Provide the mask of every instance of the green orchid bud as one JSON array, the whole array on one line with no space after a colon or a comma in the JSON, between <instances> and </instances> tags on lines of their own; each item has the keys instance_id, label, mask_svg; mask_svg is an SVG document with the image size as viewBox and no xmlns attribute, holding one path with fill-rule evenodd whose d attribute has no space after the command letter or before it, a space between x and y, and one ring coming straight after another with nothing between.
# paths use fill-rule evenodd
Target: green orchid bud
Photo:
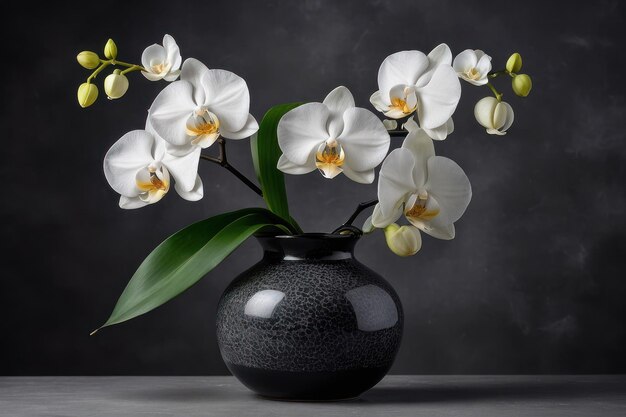
<instances>
[{"instance_id":1,"label":"green orchid bud","mask_svg":"<svg viewBox=\"0 0 626 417\"><path fill-rule=\"evenodd\" d=\"M508 59L506 65L506 70L512 73L516 73L520 71L522 67L522 58L520 54L518 53L513 53Z\"/></svg>"},{"instance_id":2,"label":"green orchid bud","mask_svg":"<svg viewBox=\"0 0 626 417\"><path fill-rule=\"evenodd\" d=\"M519 97L524 97L528 96L532 88L532 82L531 77L526 74L518 74L513 78L512 83L512 88L516 95L521 96Z\"/></svg>"},{"instance_id":3,"label":"green orchid bud","mask_svg":"<svg viewBox=\"0 0 626 417\"><path fill-rule=\"evenodd\" d=\"M84 83L79 86L77 94L78 101L80 106L84 108L91 106L96 100L98 96L98 89L96 85L89 83Z\"/></svg>"},{"instance_id":4,"label":"green orchid bud","mask_svg":"<svg viewBox=\"0 0 626 417\"><path fill-rule=\"evenodd\" d=\"M111 59L116 59L118 51L115 42L111 39L109 39L106 44L104 48L104 54L106 58Z\"/></svg>"},{"instance_id":5,"label":"green orchid bud","mask_svg":"<svg viewBox=\"0 0 626 417\"><path fill-rule=\"evenodd\" d=\"M100 60L98 55L94 52L90 51L81 51L77 56L77 60L79 64L83 67L87 69L93 69L97 68L100 64Z\"/></svg>"},{"instance_id":6,"label":"green orchid bud","mask_svg":"<svg viewBox=\"0 0 626 417\"><path fill-rule=\"evenodd\" d=\"M399 226L398 224L392 223L384 229L385 236L388 247L397 255L400 256L405 257L413 255L421 249L422 242L419 230L413 226Z\"/></svg>"},{"instance_id":7,"label":"green orchid bud","mask_svg":"<svg viewBox=\"0 0 626 417\"><path fill-rule=\"evenodd\" d=\"M107 76L104 81L104 86L105 92L109 99L117 99L123 96L126 92L128 90L129 84L128 78L122 74L120 70L116 69L113 73Z\"/></svg>"}]
</instances>

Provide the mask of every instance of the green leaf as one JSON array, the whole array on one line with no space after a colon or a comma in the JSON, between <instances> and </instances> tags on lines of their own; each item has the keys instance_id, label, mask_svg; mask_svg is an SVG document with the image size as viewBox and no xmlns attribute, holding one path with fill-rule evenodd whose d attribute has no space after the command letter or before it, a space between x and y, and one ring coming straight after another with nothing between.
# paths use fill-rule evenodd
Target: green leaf
<instances>
[{"instance_id":1,"label":"green leaf","mask_svg":"<svg viewBox=\"0 0 626 417\"><path fill-rule=\"evenodd\" d=\"M302 104L303 103L291 103L273 106L264 116L260 124L257 134L251 138L251 148L254 167L263 192L263 196L268 208L276 214L289 221L300 233L302 231L297 223L289 214L288 202L286 193L283 173L277 169L278 160L282 153L278 144L277 133L277 129L278 123L284 114Z\"/></svg>"},{"instance_id":2,"label":"green leaf","mask_svg":"<svg viewBox=\"0 0 626 417\"><path fill-rule=\"evenodd\" d=\"M183 292L198 281L224 259L250 236L259 231L291 234L290 225L284 220L265 209L259 208L250 208L215 216L188 226L171 236L158 246L143 262L133 276L120 297L110 317L101 328L126 321L153 310Z\"/></svg>"}]
</instances>

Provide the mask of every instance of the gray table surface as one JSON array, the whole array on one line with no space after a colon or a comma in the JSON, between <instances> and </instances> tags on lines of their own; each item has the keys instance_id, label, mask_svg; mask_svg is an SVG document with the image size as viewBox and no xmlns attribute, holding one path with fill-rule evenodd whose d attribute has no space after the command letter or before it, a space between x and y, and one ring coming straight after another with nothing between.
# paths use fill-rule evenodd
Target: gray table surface
<instances>
[{"instance_id":1,"label":"gray table surface","mask_svg":"<svg viewBox=\"0 0 626 417\"><path fill-rule=\"evenodd\" d=\"M626 376L388 376L374 388L355 400L336 402L284 402L265 400L253 394L232 377L0 377L0 416L20 417L25 416L83 416L87 417L114 416L178 416L183 417L206 416L254 417L267 416L279 417L284 416L374 416L378 417L409 416L464 416L496 417L517 416L586 416L626 416Z\"/></svg>"}]
</instances>

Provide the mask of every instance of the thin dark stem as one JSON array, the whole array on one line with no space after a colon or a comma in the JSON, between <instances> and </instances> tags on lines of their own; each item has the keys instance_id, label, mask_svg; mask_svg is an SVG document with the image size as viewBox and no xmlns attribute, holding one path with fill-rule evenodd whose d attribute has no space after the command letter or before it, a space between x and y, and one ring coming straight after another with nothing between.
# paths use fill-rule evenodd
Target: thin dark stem
<instances>
[{"instance_id":1,"label":"thin dark stem","mask_svg":"<svg viewBox=\"0 0 626 417\"><path fill-rule=\"evenodd\" d=\"M367 202L360 202L355 211L350 217L343 225L344 226L350 226L356 219L362 211L377 204L379 199L375 199Z\"/></svg>"},{"instance_id":2,"label":"thin dark stem","mask_svg":"<svg viewBox=\"0 0 626 417\"><path fill-rule=\"evenodd\" d=\"M337 234L343 232L350 232L354 234L360 235L362 234L362 230L352 225L361 212L370 207L378 203L377 199L365 202L360 202L355 211L345 223L333 231L333 234Z\"/></svg>"},{"instance_id":3,"label":"thin dark stem","mask_svg":"<svg viewBox=\"0 0 626 417\"><path fill-rule=\"evenodd\" d=\"M219 138L217 141L219 146L219 154L218 158L210 156L201 154L200 158L204 160L218 164L226 169L234 175L247 186L253 191L260 196L263 197L263 194L261 189L234 167L230 165L227 159L225 146L225 142L223 138Z\"/></svg>"}]
</instances>

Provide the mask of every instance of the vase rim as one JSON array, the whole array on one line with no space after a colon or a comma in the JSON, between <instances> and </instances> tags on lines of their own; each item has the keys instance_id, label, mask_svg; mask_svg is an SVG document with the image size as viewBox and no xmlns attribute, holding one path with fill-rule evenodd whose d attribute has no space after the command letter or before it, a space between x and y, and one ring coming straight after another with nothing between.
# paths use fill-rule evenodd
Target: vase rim
<instances>
[{"instance_id":1,"label":"vase rim","mask_svg":"<svg viewBox=\"0 0 626 417\"><path fill-rule=\"evenodd\" d=\"M360 236L350 235L343 235L323 233L304 233L296 235L256 235L257 239L265 251L265 255L274 258L279 258L283 260L343 260L352 258L354 248Z\"/></svg>"},{"instance_id":2,"label":"vase rim","mask_svg":"<svg viewBox=\"0 0 626 417\"><path fill-rule=\"evenodd\" d=\"M264 234L260 234L256 237L263 238L268 238L283 239L287 240L292 239L307 239L316 240L333 239L344 240L357 239L361 237L353 234L337 234L318 232L307 232L299 234L291 235L280 235Z\"/></svg>"}]
</instances>

